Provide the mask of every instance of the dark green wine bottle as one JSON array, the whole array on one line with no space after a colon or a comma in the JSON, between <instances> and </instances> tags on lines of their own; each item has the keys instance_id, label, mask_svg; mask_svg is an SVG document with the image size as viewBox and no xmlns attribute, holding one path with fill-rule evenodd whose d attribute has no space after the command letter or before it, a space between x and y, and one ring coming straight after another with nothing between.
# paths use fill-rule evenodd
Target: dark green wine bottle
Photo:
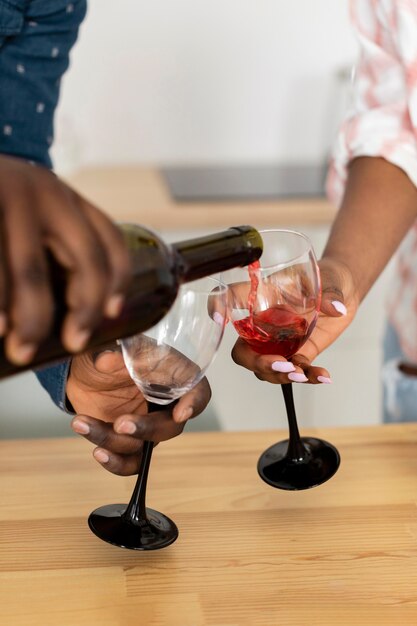
<instances>
[{"instance_id":1,"label":"dark green wine bottle","mask_svg":"<svg viewBox=\"0 0 417 626\"><path fill-rule=\"evenodd\" d=\"M125 224L120 226L124 234L131 257L133 272L133 276L121 315L116 319L104 319L92 335L85 349L96 349L115 340L141 332L153 326L168 312L174 301L181 284L235 267L248 265L258 259L262 252L262 240L260 235L252 226L243 226L233 227L218 233L167 245L155 234L141 226L130 224ZM55 301L55 313L53 327L48 337L40 346L31 363L26 366L18 366L8 361L4 353L3 340L0 340L0 379L22 371L53 363L67 357L72 356L63 346L61 340L61 326L66 313L65 298L66 279L63 270L52 261L50 271Z\"/></svg>"}]
</instances>

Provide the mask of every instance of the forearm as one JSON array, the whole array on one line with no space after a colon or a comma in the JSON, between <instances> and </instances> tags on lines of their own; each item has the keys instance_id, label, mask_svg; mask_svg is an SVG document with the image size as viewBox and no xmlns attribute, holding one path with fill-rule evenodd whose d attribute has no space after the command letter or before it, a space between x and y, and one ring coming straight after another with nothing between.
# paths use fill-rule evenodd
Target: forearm
<instances>
[{"instance_id":1,"label":"forearm","mask_svg":"<svg viewBox=\"0 0 417 626\"><path fill-rule=\"evenodd\" d=\"M386 265L417 217L417 189L402 170L383 159L371 157L356 158L350 165L347 185L343 201L333 226L322 258L330 258L347 266L352 275L359 301L363 299Z\"/></svg>"}]
</instances>

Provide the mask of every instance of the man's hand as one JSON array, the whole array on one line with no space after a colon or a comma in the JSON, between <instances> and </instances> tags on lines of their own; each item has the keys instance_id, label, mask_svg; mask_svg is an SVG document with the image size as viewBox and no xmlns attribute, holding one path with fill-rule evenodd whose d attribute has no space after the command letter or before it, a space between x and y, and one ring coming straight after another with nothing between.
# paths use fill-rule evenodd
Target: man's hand
<instances>
[{"instance_id":1,"label":"man's hand","mask_svg":"<svg viewBox=\"0 0 417 626\"><path fill-rule=\"evenodd\" d=\"M130 279L130 261L121 233L111 220L45 168L31 165L22 160L0 155L0 336L5 336L5 350L8 358L19 366L30 362L38 346L50 331L54 310L46 256L47 250L68 273L66 300L68 311L63 325L62 338L65 347L72 352L77 352L85 346L93 329L97 326L103 315L116 318L123 303L123 295Z\"/></svg>"},{"instance_id":2,"label":"man's hand","mask_svg":"<svg viewBox=\"0 0 417 626\"><path fill-rule=\"evenodd\" d=\"M130 475L138 472L144 439L156 442L167 440L180 434L183 430L187 420L202 412L210 400L211 392L206 377L191 391L182 397L172 410L161 407L160 411L148 414L146 401L132 380L124 365L123 357L119 351L106 351L97 355L88 353L73 358L67 386L67 396L75 411L82 414L75 417L72 422L72 429L97 446L93 452L94 457L104 468L118 475Z\"/></svg>"},{"instance_id":3,"label":"man's hand","mask_svg":"<svg viewBox=\"0 0 417 626\"><path fill-rule=\"evenodd\" d=\"M253 351L243 339L238 339L232 351L232 359L240 365L254 372L258 379L276 384L283 384L291 382L331 383L329 372L324 368L311 365L315 358L320 354L344 332L354 318L358 307L359 301L351 275L347 267L328 259L324 259L319 262L322 285L322 299L321 310L315 327L311 335L299 352L288 360L280 355L261 355Z\"/></svg>"}]
</instances>

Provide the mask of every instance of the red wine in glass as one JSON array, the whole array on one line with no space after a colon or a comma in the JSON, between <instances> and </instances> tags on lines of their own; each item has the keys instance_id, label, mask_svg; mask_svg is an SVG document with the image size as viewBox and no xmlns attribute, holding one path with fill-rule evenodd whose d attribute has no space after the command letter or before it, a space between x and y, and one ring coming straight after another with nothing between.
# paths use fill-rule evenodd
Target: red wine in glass
<instances>
[{"instance_id":1,"label":"red wine in glass","mask_svg":"<svg viewBox=\"0 0 417 626\"><path fill-rule=\"evenodd\" d=\"M288 231L260 231L264 242L264 256L248 268L250 283L249 293L243 269L239 277L236 271L230 272L234 301L231 318L239 335L259 354L274 354L289 358L298 352L313 331L318 315L321 295L320 280L316 260L309 240L299 233ZM262 479L270 485L281 489L296 490L311 488L328 480L339 469L340 457L336 448L328 442L312 437L300 437L297 423L291 382L282 386L289 427L289 439L273 445L262 454L258 463L258 471ZM279 259L280 246L289 257ZM248 311L247 317L240 317L242 309ZM267 252L272 249L273 253L268 256Z\"/></svg>"},{"instance_id":2,"label":"red wine in glass","mask_svg":"<svg viewBox=\"0 0 417 626\"><path fill-rule=\"evenodd\" d=\"M278 354L286 358L295 354L304 343L312 331L313 325L308 323L305 318L282 306L275 306L257 313L253 313L247 317L233 323L239 335L257 352L261 354Z\"/></svg>"}]
</instances>

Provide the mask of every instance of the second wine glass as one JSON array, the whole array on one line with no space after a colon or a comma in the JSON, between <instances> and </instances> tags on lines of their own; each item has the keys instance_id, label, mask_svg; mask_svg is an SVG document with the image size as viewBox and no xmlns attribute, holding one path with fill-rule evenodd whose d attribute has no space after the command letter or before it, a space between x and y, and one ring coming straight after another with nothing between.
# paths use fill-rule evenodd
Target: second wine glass
<instances>
[{"instance_id":1,"label":"second wine glass","mask_svg":"<svg viewBox=\"0 0 417 626\"><path fill-rule=\"evenodd\" d=\"M275 230L260 231L264 244L264 251L260 260L248 268L239 268L225 273L222 278L229 286L229 312L235 328L240 336L259 354L275 354L289 359L297 352L310 336L315 326L320 308L321 296L320 274L312 245L306 236L295 231ZM274 444L261 455L258 464L258 471L262 479L270 485L278 488L290 490L306 489L323 483L337 471L340 461L339 453L332 444L317 438L300 436L297 423L291 382L282 386L289 427L289 439Z\"/></svg>"},{"instance_id":2,"label":"second wine glass","mask_svg":"<svg viewBox=\"0 0 417 626\"><path fill-rule=\"evenodd\" d=\"M120 341L125 363L130 375L148 402L149 414L173 403L198 384L216 355L223 336L227 309L227 287L214 277L207 277L181 286L175 303L163 320L146 332ZM89 519L90 529L100 538L116 546L139 550L155 550L172 544L178 538L178 529L174 522L161 512L145 507L147 480L154 443L145 440L142 454L142 460L136 485L129 504L114 504L102 506L91 513Z\"/></svg>"}]
</instances>

